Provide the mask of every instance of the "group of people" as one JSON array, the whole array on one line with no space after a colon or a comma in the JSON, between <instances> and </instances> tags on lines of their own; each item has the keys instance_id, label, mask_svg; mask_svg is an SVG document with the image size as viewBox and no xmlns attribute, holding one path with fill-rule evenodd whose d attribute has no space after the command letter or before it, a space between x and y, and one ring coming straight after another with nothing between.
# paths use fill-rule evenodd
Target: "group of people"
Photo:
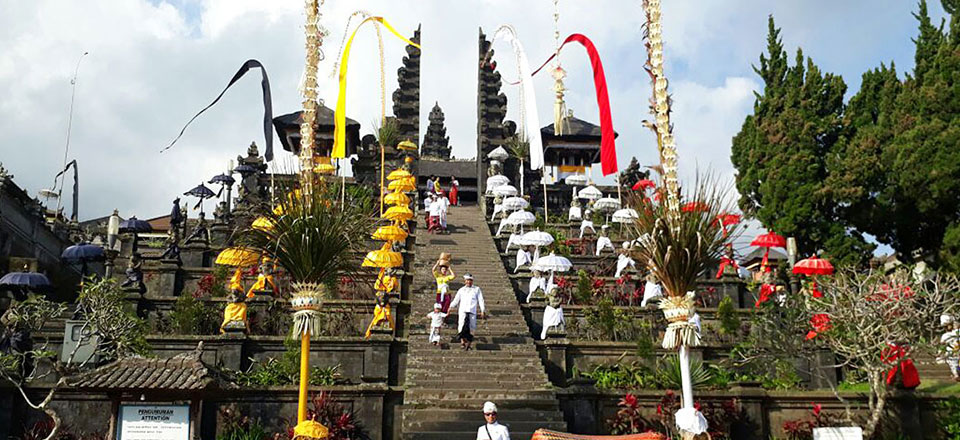
<instances>
[{"instance_id":1,"label":"group of people","mask_svg":"<svg viewBox=\"0 0 960 440\"><path fill-rule=\"evenodd\" d=\"M427 190L424 194L424 206L428 232L435 233L442 233L447 231L447 211L450 206L459 206L460 202L459 197L459 183L455 177L451 176L450 190L446 193L441 186L439 177L434 175L427 179Z\"/></svg>"},{"instance_id":2,"label":"group of people","mask_svg":"<svg viewBox=\"0 0 960 440\"><path fill-rule=\"evenodd\" d=\"M473 284L475 279L468 273L463 275L464 284L451 299L449 292L449 283L456 277L449 265L449 259L440 259L433 267L433 274L437 285L436 294L436 300L432 312L427 314L431 324L429 340L433 345L439 346L441 339L440 333L451 308L456 308L458 317L458 333L457 337L463 350L471 350L477 326L477 318L483 319L486 309L481 289Z\"/></svg>"}]
</instances>

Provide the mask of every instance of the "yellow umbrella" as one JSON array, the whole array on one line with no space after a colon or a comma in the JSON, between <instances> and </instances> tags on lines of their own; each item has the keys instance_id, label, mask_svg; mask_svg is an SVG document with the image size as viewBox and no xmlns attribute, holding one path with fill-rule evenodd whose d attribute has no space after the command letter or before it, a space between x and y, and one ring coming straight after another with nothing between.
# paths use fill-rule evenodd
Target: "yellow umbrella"
<instances>
[{"instance_id":1,"label":"yellow umbrella","mask_svg":"<svg viewBox=\"0 0 960 440\"><path fill-rule=\"evenodd\" d=\"M409 139L399 143L397 146L398 149L406 151L416 151L418 148L416 144L410 140Z\"/></svg>"},{"instance_id":2,"label":"yellow umbrella","mask_svg":"<svg viewBox=\"0 0 960 440\"><path fill-rule=\"evenodd\" d=\"M364 267L393 268L402 266L403 262L403 256L398 252L394 252L390 250L390 243L385 243L381 249L369 252L364 259L362 266Z\"/></svg>"},{"instance_id":3,"label":"yellow umbrella","mask_svg":"<svg viewBox=\"0 0 960 440\"><path fill-rule=\"evenodd\" d=\"M265 231L272 231L274 228L274 223L268 218L261 216L254 220L251 226L254 229ZM275 212L279 207L279 206L275 208ZM279 215L283 213L282 212L277 214Z\"/></svg>"},{"instance_id":4,"label":"yellow umbrella","mask_svg":"<svg viewBox=\"0 0 960 440\"><path fill-rule=\"evenodd\" d=\"M384 226L380 227L373 233L372 238L377 240L390 241L401 241L407 239L408 233L398 226L391 225L389 226Z\"/></svg>"},{"instance_id":5,"label":"yellow umbrella","mask_svg":"<svg viewBox=\"0 0 960 440\"><path fill-rule=\"evenodd\" d=\"M336 170L336 166L329 164L319 164L314 167L313 171L318 174L327 175L333 174Z\"/></svg>"},{"instance_id":6,"label":"yellow umbrella","mask_svg":"<svg viewBox=\"0 0 960 440\"><path fill-rule=\"evenodd\" d=\"M391 181L396 180L403 178L408 178L413 175L406 170L402 169L396 169L388 174L386 178Z\"/></svg>"},{"instance_id":7,"label":"yellow umbrella","mask_svg":"<svg viewBox=\"0 0 960 440\"><path fill-rule=\"evenodd\" d=\"M405 206L410 203L410 199L407 195L402 192L395 192L387 194L384 198L384 202L388 204L393 205Z\"/></svg>"},{"instance_id":8,"label":"yellow umbrella","mask_svg":"<svg viewBox=\"0 0 960 440\"><path fill-rule=\"evenodd\" d=\"M254 265L259 261L259 254L248 249L237 247L229 247L221 251L216 258L215 263L216 264L241 267Z\"/></svg>"},{"instance_id":9,"label":"yellow umbrella","mask_svg":"<svg viewBox=\"0 0 960 440\"><path fill-rule=\"evenodd\" d=\"M408 179L400 179L389 182L388 189L392 191L404 192L409 191L413 191L417 188L414 183Z\"/></svg>"},{"instance_id":10,"label":"yellow umbrella","mask_svg":"<svg viewBox=\"0 0 960 440\"><path fill-rule=\"evenodd\" d=\"M413 218L413 213L408 207L404 206L395 206L390 208L381 216L382 218L394 221L404 221L409 220Z\"/></svg>"}]
</instances>

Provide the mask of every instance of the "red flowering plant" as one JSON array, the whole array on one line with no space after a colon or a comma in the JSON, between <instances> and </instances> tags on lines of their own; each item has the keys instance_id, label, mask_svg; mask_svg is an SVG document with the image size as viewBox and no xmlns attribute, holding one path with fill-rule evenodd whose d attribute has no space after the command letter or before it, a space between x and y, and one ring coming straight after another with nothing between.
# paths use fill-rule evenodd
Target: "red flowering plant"
<instances>
[{"instance_id":1,"label":"red flowering plant","mask_svg":"<svg viewBox=\"0 0 960 440\"><path fill-rule=\"evenodd\" d=\"M610 427L610 433L614 435L620 435L637 434L654 431L651 423L642 416L642 408L637 397L631 393L627 393L618 403L619 409L614 418L607 420Z\"/></svg>"},{"instance_id":2,"label":"red flowering plant","mask_svg":"<svg viewBox=\"0 0 960 440\"><path fill-rule=\"evenodd\" d=\"M719 440L732 438L732 431L736 425L746 422L746 415L736 399L728 399L723 401L695 402L694 407L704 415L708 422L709 428L708 432L711 438ZM675 413L681 408L682 402L681 397L669 389L661 399L656 411L660 426L659 430L670 438L679 438L679 434L676 430Z\"/></svg>"},{"instance_id":3,"label":"red flowering plant","mask_svg":"<svg viewBox=\"0 0 960 440\"><path fill-rule=\"evenodd\" d=\"M328 438L330 440L369 440L370 436L357 420L353 412L345 409L333 399L332 395L326 391L322 391L313 397L307 412L307 418L318 422L329 429ZM293 438L293 427L288 429L289 438Z\"/></svg>"},{"instance_id":4,"label":"red flowering plant","mask_svg":"<svg viewBox=\"0 0 960 440\"><path fill-rule=\"evenodd\" d=\"M811 411L807 417L789 420L784 421L781 427L788 440L807 440L813 438L813 429L818 427L841 426L844 424L843 418L835 414L830 414L822 410L822 405L818 403L812 403Z\"/></svg>"},{"instance_id":5,"label":"red flowering plant","mask_svg":"<svg viewBox=\"0 0 960 440\"><path fill-rule=\"evenodd\" d=\"M229 269L225 266L217 266L212 272L205 275L198 281L196 290L191 295L197 299L205 297L226 297L228 294L226 283L229 277Z\"/></svg>"}]
</instances>

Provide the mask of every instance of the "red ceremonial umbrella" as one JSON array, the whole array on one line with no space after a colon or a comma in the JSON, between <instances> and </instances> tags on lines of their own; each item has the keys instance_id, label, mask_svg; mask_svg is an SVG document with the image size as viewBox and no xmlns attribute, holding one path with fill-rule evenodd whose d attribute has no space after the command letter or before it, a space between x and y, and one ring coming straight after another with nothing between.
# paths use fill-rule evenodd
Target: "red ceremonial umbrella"
<instances>
[{"instance_id":1,"label":"red ceremonial umbrella","mask_svg":"<svg viewBox=\"0 0 960 440\"><path fill-rule=\"evenodd\" d=\"M785 248L786 246L786 240L784 237L772 232L768 232L757 236L750 244L754 246L764 247L767 248L761 264L761 268L766 268L768 260L769 249L774 247Z\"/></svg>"},{"instance_id":2,"label":"red ceremonial umbrella","mask_svg":"<svg viewBox=\"0 0 960 440\"><path fill-rule=\"evenodd\" d=\"M828 260L819 258L815 255L809 258L804 259L796 263L793 268L793 274L812 275L832 275L834 272L834 267Z\"/></svg>"},{"instance_id":3,"label":"red ceremonial umbrella","mask_svg":"<svg viewBox=\"0 0 960 440\"><path fill-rule=\"evenodd\" d=\"M632 186L632 190L636 191L639 190L645 190L649 188L653 188L657 186L652 180L646 179L641 179Z\"/></svg>"},{"instance_id":4,"label":"red ceremonial umbrella","mask_svg":"<svg viewBox=\"0 0 960 440\"><path fill-rule=\"evenodd\" d=\"M721 213L717 218L714 224L719 223L722 229L725 238L728 233L727 226L736 225L742 220L742 216L739 214L733 214Z\"/></svg>"},{"instance_id":5,"label":"red ceremonial umbrella","mask_svg":"<svg viewBox=\"0 0 960 440\"><path fill-rule=\"evenodd\" d=\"M792 274L813 276L818 275L832 275L834 272L834 268L828 260L819 258L815 255L811 257L800 261L795 264L793 268ZM811 288L812 297L819 298L824 295L818 290L816 281L813 281Z\"/></svg>"}]
</instances>

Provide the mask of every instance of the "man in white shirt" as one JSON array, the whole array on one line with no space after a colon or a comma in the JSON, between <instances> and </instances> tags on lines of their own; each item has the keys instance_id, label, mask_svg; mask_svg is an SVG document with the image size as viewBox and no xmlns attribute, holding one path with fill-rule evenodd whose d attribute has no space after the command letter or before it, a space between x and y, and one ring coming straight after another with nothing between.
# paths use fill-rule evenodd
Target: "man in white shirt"
<instances>
[{"instance_id":1,"label":"man in white shirt","mask_svg":"<svg viewBox=\"0 0 960 440\"><path fill-rule=\"evenodd\" d=\"M484 402L483 408L483 412L486 423L478 428L477 440L510 440L508 428L498 423L497 408L493 402Z\"/></svg>"},{"instance_id":2,"label":"man in white shirt","mask_svg":"<svg viewBox=\"0 0 960 440\"><path fill-rule=\"evenodd\" d=\"M459 289L451 303L450 308L458 307L458 331L462 349L466 350L470 350L473 339L473 334L476 330L476 320L478 316L482 318L485 312L485 306L481 289L473 284L473 276L468 273L463 276L465 285ZM477 313L479 307L479 316Z\"/></svg>"},{"instance_id":3,"label":"man in white shirt","mask_svg":"<svg viewBox=\"0 0 960 440\"><path fill-rule=\"evenodd\" d=\"M960 381L960 370L957 369L960 367L960 329L952 315L943 314L940 319L941 326L945 327L947 331L941 335L940 341L945 347L943 351L944 355L940 359L947 364L950 369L952 377L954 381Z\"/></svg>"},{"instance_id":4,"label":"man in white shirt","mask_svg":"<svg viewBox=\"0 0 960 440\"><path fill-rule=\"evenodd\" d=\"M431 202L429 206L430 223L430 227L428 229L432 232L442 229L441 220L441 214L443 209L443 205L439 198L435 195L431 195Z\"/></svg>"}]
</instances>

